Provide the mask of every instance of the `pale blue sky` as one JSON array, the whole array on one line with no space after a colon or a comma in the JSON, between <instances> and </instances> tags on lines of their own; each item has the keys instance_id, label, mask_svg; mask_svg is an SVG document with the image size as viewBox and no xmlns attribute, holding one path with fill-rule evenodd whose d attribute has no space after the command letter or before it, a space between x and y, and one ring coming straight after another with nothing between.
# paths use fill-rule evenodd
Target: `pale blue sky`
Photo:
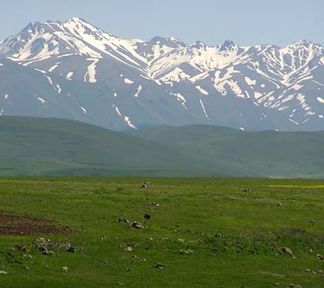
<instances>
[{"instance_id":1,"label":"pale blue sky","mask_svg":"<svg viewBox=\"0 0 324 288\"><path fill-rule=\"evenodd\" d=\"M19 0L13 1L1 0L0 19L0 40L19 31L30 22L49 20L64 20L73 16L81 17L110 33L126 38L131 37L146 40L158 35L165 36L174 36L188 43L200 40L210 44L221 44L227 39L243 45L272 43L279 45L285 45L294 41L307 39L324 45L324 0L216 0L66 0Z\"/></svg>"}]
</instances>

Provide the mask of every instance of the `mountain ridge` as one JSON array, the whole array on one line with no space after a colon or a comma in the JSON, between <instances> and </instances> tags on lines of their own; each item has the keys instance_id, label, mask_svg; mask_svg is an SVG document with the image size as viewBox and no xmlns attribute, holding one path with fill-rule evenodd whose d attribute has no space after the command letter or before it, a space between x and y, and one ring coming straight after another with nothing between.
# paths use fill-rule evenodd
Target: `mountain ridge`
<instances>
[{"instance_id":1,"label":"mountain ridge","mask_svg":"<svg viewBox=\"0 0 324 288\"><path fill-rule=\"evenodd\" d=\"M211 124L249 130L281 130L285 131L306 130L322 130L324 119L324 46L305 40L299 40L285 47L270 45L240 46L231 41L225 41L222 45L210 46L199 41L192 44L186 44L173 37L166 38L158 36L148 41L133 39L122 39L110 34L82 19L74 17L66 21L51 21L31 23L15 36L9 37L0 44L0 73L7 75L13 72L2 61L9 61L38 73L37 80L20 84L32 90L29 96L30 104L25 103L27 113L17 108L19 104L7 103L10 94L13 101L18 102L21 95L13 92L11 87L5 91L1 86L15 86L14 79L9 83L0 83L0 106L3 115L17 115L36 116L40 114L95 123L114 130L136 129L141 127L165 125L178 126L196 124ZM40 91L38 86L50 86ZM59 111L63 105L67 111ZM57 97L52 100L53 91ZM39 103L34 103L35 97ZM107 112L102 112L104 106Z\"/></svg>"}]
</instances>

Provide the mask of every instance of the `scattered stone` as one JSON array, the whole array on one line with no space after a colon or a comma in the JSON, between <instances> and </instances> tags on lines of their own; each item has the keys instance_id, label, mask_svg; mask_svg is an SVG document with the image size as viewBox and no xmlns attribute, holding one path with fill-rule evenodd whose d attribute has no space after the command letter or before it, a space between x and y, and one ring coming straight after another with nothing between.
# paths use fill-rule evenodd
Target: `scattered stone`
<instances>
[{"instance_id":1,"label":"scattered stone","mask_svg":"<svg viewBox=\"0 0 324 288\"><path fill-rule=\"evenodd\" d=\"M250 188L241 188L241 192L247 193L251 193L252 191L252 189Z\"/></svg>"},{"instance_id":2,"label":"scattered stone","mask_svg":"<svg viewBox=\"0 0 324 288\"><path fill-rule=\"evenodd\" d=\"M63 272L66 273L70 270L69 269L67 266L63 266L62 269Z\"/></svg>"},{"instance_id":3,"label":"scattered stone","mask_svg":"<svg viewBox=\"0 0 324 288\"><path fill-rule=\"evenodd\" d=\"M177 241L181 243L184 243L185 242L184 239L179 238Z\"/></svg>"},{"instance_id":4,"label":"scattered stone","mask_svg":"<svg viewBox=\"0 0 324 288\"><path fill-rule=\"evenodd\" d=\"M2 270L0 270L0 276L2 274L3 275L7 275L8 273L6 271Z\"/></svg>"},{"instance_id":5,"label":"scattered stone","mask_svg":"<svg viewBox=\"0 0 324 288\"><path fill-rule=\"evenodd\" d=\"M35 245L38 250L45 256L51 256L55 254L52 250L51 252L49 248L51 240L49 239L39 238L35 240Z\"/></svg>"},{"instance_id":6,"label":"scattered stone","mask_svg":"<svg viewBox=\"0 0 324 288\"><path fill-rule=\"evenodd\" d=\"M302 288L300 285L291 283L285 288Z\"/></svg>"},{"instance_id":7,"label":"scattered stone","mask_svg":"<svg viewBox=\"0 0 324 288\"><path fill-rule=\"evenodd\" d=\"M119 218L118 221L120 223L124 223L128 224L131 222L127 219L123 218Z\"/></svg>"},{"instance_id":8,"label":"scattered stone","mask_svg":"<svg viewBox=\"0 0 324 288\"><path fill-rule=\"evenodd\" d=\"M316 257L320 260L324 260L324 258L321 254L317 254Z\"/></svg>"},{"instance_id":9,"label":"scattered stone","mask_svg":"<svg viewBox=\"0 0 324 288\"><path fill-rule=\"evenodd\" d=\"M288 247L284 247L280 250L285 254L286 254L290 256L294 256L293 251Z\"/></svg>"},{"instance_id":10,"label":"scattered stone","mask_svg":"<svg viewBox=\"0 0 324 288\"><path fill-rule=\"evenodd\" d=\"M144 258L140 257L136 255L133 255L132 258L134 260L141 261L145 262L147 260Z\"/></svg>"},{"instance_id":11,"label":"scattered stone","mask_svg":"<svg viewBox=\"0 0 324 288\"><path fill-rule=\"evenodd\" d=\"M158 207L161 205L159 203L152 202L148 203L149 206L153 206Z\"/></svg>"},{"instance_id":12,"label":"scattered stone","mask_svg":"<svg viewBox=\"0 0 324 288\"><path fill-rule=\"evenodd\" d=\"M148 189L150 185L150 183L145 181L145 182L142 183L141 186L142 189Z\"/></svg>"},{"instance_id":13,"label":"scattered stone","mask_svg":"<svg viewBox=\"0 0 324 288\"><path fill-rule=\"evenodd\" d=\"M165 265L164 265L160 263L156 263L153 267L156 269L160 269L160 270L165 268Z\"/></svg>"},{"instance_id":14,"label":"scattered stone","mask_svg":"<svg viewBox=\"0 0 324 288\"><path fill-rule=\"evenodd\" d=\"M29 251L26 246L22 245L16 245L15 249L18 251L23 252L29 252Z\"/></svg>"},{"instance_id":15,"label":"scattered stone","mask_svg":"<svg viewBox=\"0 0 324 288\"><path fill-rule=\"evenodd\" d=\"M195 252L191 249L181 249L179 250L180 254L192 254Z\"/></svg>"},{"instance_id":16,"label":"scattered stone","mask_svg":"<svg viewBox=\"0 0 324 288\"><path fill-rule=\"evenodd\" d=\"M128 243L124 245L122 245L119 247L125 251L129 252L133 252L138 246L137 244L132 244Z\"/></svg>"},{"instance_id":17,"label":"scattered stone","mask_svg":"<svg viewBox=\"0 0 324 288\"><path fill-rule=\"evenodd\" d=\"M284 205L280 202L278 202L277 205L278 207L282 207Z\"/></svg>"},{"instance_id":18,"label":"scattered stone","mask_svg":"<svg viewBox=\"0 0 324 288\"><path fill-rule=\"evenodd\" d=\"M280 284L276 282L275 284L274 282L274 286L279 286Z\"/></svg>"},{"instance_id":19,"label":"scattered stone","mask_svg":"<svg viewBox=\"0 0 324 288\"><path fill-rule=\"evenodd\" d=\"M150 220L151 219L151 215L146 213L144 215L144 219L146 220Z\"/></svg>"},{"instance_id":20,"label":"scattered stone","mask_svg":"<svg viewBox=\"0 0 324 288\"><path fill-rule=\"evenodd\" d=\"M124 250L130 252L134 251L134 247L132 246L128 246L124 248Z\"/></svg>"},{"instance_id":21,"label":"scattered stone","mask_svg":"<svg viewBox=\"0 0 324 288\"><path fill-rule=\"evenodd\" d=\"M312 272L311 269L307 269L304 271L308 272Z\"/></svg>"},{"instance_id":22,"label":"scattered stone","mask_svg":"<svg viewBox=\"0 0 324 288\"><path fill-rule=\"evenodd\" d=\"M23 258L28 259L32 259L33 257L33 256L29 254L25 254L24 253Z\"/></svg>"},{"instance_id":23,"label":"scattered stone","mask_svg":"<svg viewBox=\"0 0 324 288\"><path fill-rule=\"evenodd\" d=\"M63 244L62 244L60 248L66 251L67 252L73 253L77 251L76 250L72 245L71 243L67 242Z\"/></svg>"},{"instance_id":24,"label":"scattered stone","mask_svg":"<svg viewBox=\"0 0 324 288\"><path fill-rule=\"evenodd\" d=\"M130 228L137 229L142 230L140 229L145 229L144 225L136 221L132 222L129 226Z\"/></svg>"}]
</instances>

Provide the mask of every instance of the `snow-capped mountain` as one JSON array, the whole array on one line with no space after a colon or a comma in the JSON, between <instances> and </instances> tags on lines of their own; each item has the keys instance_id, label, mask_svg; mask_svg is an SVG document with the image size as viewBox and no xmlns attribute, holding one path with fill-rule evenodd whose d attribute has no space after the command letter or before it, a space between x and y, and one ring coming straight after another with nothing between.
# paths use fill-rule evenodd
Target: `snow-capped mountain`
<instances>
[{"instance_id":1,"label":"snow-capped mountain","mask_svg":"<svg viewBox=\"0 0 324 288\"><path fill-rule=\"evenodd\" d=\"M324 130L324 46L306 41L298 41L284 48L271 45L262 45L247 47L240 46L230 41L225 41L223 45L211 47L201 42L188 45L174 38L156 37L147 42L135 39L125 40L109 34L79 18L72 18L65 22L53 21L30 24L15 36L9 38L0 43L0 115L17 115L47 117L60 117L78 120L117 130L159 125L174 126L196 124L211 124L251 130L277 129L282 130Z\"/></svg>"}]
</instances>

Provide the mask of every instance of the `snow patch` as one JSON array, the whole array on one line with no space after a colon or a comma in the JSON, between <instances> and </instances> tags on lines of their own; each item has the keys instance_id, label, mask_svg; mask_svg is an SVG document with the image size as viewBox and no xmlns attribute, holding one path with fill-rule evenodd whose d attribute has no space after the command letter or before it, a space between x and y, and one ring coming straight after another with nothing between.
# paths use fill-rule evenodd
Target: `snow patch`
<instances>
[{"instance_id":1,"label":"snow patch","mask_svg":"<svg viewBox=\"0 0 324 288\"><path fill-rule=\"evenodd\" d=\"M142 85L139 85L137 89L136 94L135 93L134 97L139 97L140 94L143 88Z\"/></svg>"},{"instance_id":2,"label":"snow patch","mask_svg":"<svg viewBox=\"0 0 324 288\"><path fill-rule=\"evenodd\" d=\"M281 103L285 103L291 101L293 98L294 100L294 95L288 95L288 96L284 98L281 102Z\"/></svg>"},{"instance_id":3,"label":"snow patch","mask_svg":"<svg viewBox=\"0 0 324 288\"><path fill-rule=\"evenodd\" d=\"M129 117L128 116L124 116L124 121L127 125L133 129L137 129L132 123Z\"/></svg>"},{"instance_id":4,"label":"snow patch","mask_svg":"<svg viewBox=\"0 0 324 288\"><path fill-rule=\"evenodd\" d=\"M124 78L124 83L128 85L134 84L134 81L131 80L127 78Z\"/></svg>"},{"instance_id":5,"label":"snow patch","mask_svg":"<svg viewBox=\"0 0 324 288\"><path fill-rule=\"evenodd\" d=\"M118 107L119 106L113 105L114 110L116 111L117 115L121 117L122 115Z\"/></svg>"},{"instance_id":6,"label":"snow patch","mask_svg":"<svg viewBox=\"0 0 324 288\"><path fill-rule=\"evenodd\" d=\"M45 76L47 79L49 83L54 89L54 90L58 92L58 94L61 94L62 90L59 84L54 85L53 81L50 76L46 75Z\"/></svg>"},{"instance_id":7,"label":"snow patch","mask_svg":"<svg viewBox=\"0 0 324 288\"><path fill-rule=\"evenodd\" d=\"M114 104L113 103L113 107L118 116L121 117L124 122L131 128L137 130L137 128L132 122L129 116L125 115L122 114L118 106Z\"/></svg>"},{"instance_id":8,"label":"snow patch","mask_svg":"<svg viewBox=\"0 0 324 288\"><path fill-rule=\"evenodd\" d=\"M321 103L324 104L324 98L318 97L317 96L316 100Z\"/></svg>"},{"instance_id":9,"label":"snow patch","mask_svg":"<svg viewBox=\"0 0 324 288\"><path fill-rule=\"evenodd\" d=\"M52 72L58 67L61 62L60 62L58 63L57 63L48 70L48 72Z\"/></svg>"},{"instance_id":10,"label":"snow patch","mask_svg":"<svg viewBox=\"0 0 324 288\"><path fill-rule=\"evenodd\" d=\"M59 84L56 84L56 89L59 94L61 94L62 90Z\"/></svg>"},{"instance_id":11,"label":"snow patch","mask_svg":"<svg viewBox=\"0 0 324 288\"><path fill-rule=\"evenodd\" d=\"M252 79L246 76L245 79L246 83L250 86L252 86L256 85L256 80L252 80Z\"/></svg>"},{"instance_id":12,"label":"snow patch","mask_svg":"<svg viewBox=\"0 0 324 288\"><path fill-rule=\"evenodd\" d=\"M179 93L170 93L170 95L176 97L177 101L181 103L184 108L187 109L186 102L186 100L184 96L183 96Z\"/></svg>"},{"instance_id":13,"label":"snow patch","mask_svg":"<svg viewBox=\"0 0 324 288\"><path fill-rule=\"evenodd\" d=\"M51 76L46 75L46 77L51 86L53 86L53 82L51 78L49 77Z\"/></svg>"},{"instance_id":14,"label":"snow patch","mask_svg":"<svg viewBox=\"0 0 324 288\"><path fill-rule=\"evenodd\" d=\"M195 88L202 94L206 96L210 94L200 86L196 86Z\"/></svg>"},{"instance_id":15,"label":"snow patch","mask_svg":"<svg viewBox=\"0 0 324 288\"><path fill-rule=\"evenodd\" d=\"M34 70L39 72L43 74L46 74L46 71L39 69L34 69Z\"/></svg>"},{"instance_id":16,"label":"snow patch","mask_svg":"<svg viewBox=\"0 0 324 288\"><path fill-rule=\"evenodd\" d=\"M41 102L43 104L47 103L48 102L44 99L40 97L38 97L37 100Z\"/></svg>"},{"instance_id":17,"label":"snow patch","mask_svg":"<svg viewBox=\"0 0 324 288\"><path fill-rule=\"evenodd\" d=\"M288 120L298 126L299 126L299 123L298 122L291 119L288 119Z\"/></svg>"},{"instance_id":18,"label":"snow patch","mask_svg":"<svg viewBox=\"0 0 324 288\"><path fill-rule=\"evenodd\" d=\"M200 105L201 105L203 112L204 113L206 118L209 119L210 119L210 118L207 113L206 109L202 100L200 98L199 102L200 100Z\"/></svg>"},{"instance_id":19,"label":"snow patch","mask_svg":"<svg viewBox=\"0 0 324 288\"><path fill-rule=\"evenodd\" d=\"M320 61L320 65L324 65L324 57L321 57Z\"/></svg>"},{"instance_id":20,"label":"snow patch","mask_svg":"<svg viewBox=\"0 0 324 288\"><path fill-rule=\"evenodd\" d=\"M296 85L292 86L292 90L293 88L296 92L297 91L304 87L305 86L298 84L294 84Z\"/></svg>"},{"instance_id":21,"label":"snow patch","mask_svg":"<svg viewBox=\"0 0 324 288\"><path fill-rule=\"evenodd\" d=\"M72 80L72 75L73 77L74 72L68 72L66 76L67 81L68 80Z\"/></svg>"},{"instance_id":22,"label":"snow patch","mask_svg":"<svg viewBox=\"0 0 324 288\"><path fill-rule=\"evenodd\" d=\"M161 78L159 79L162 81L167 83L172 82L180 82L183 80L189 79L191 76L184 72L181 68L177 67L174 70L168 73Z\"/></svg>"},{"instance_id":23,"label":"snow patch","mask_svg":"<svg viewBox=\"0 0 324 288\"><path fill-rule=\"evenodd\" d=\"M96 66L98 62L101 59L95 59L89 58L86 60L91 61L93 62L88 66L86 74L84 76L84 82L95 83L97 82L96 75Z\"/></svg>"},{"instance_id":24,"label":"snow patch","mask_svg":"<svg viewBox=\"0 0 324 288\"><path fill-rule=\"evenodd\" d=\"M263 95L262 93L258 92L254 92L254 98L257 99L261 98Z\"/></svg>"}]
</instances>

